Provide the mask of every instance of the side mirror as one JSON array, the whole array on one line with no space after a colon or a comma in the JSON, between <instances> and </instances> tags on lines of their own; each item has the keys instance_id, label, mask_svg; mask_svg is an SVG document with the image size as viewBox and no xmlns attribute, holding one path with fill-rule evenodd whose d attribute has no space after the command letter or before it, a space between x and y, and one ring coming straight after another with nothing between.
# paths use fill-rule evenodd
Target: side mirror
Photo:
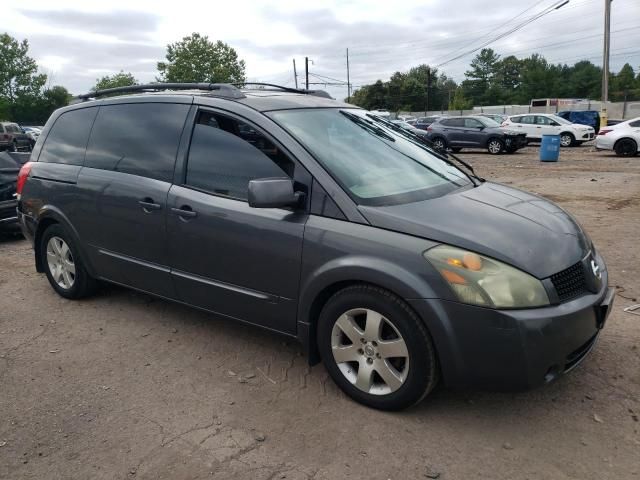
<instances>
[{"instance_id":1,"label":"side mirror","mask_svg":"<svg viewBox=\"0 0 640 480\"><path fill-rule=\"evenodd\" d=\"M281 208L299 205L300 201L304 197L304 193L294 191L292 179L279 177L280 178L266 178L251 180L248 186L248 202L250 207L257 208Z\"/></svg>"}]
</instances>

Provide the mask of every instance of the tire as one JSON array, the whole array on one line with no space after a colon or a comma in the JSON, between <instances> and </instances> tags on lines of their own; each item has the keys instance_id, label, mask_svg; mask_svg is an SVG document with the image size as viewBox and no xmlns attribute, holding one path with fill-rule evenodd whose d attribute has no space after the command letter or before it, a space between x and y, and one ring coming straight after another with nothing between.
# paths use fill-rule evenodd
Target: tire
<instances>
[{"instance_id":1,"label":"tire","mask_svg":"<svg viewBox=\"0 0 640 480\"><path fill-rule=\"evenodd\" d=\"M453 147L452 146L451 151L455 153L459 153L462 149L461 147Z\"/></svg>"},{"instance_id":2,"label":"tire","mask_svg":"<svg viewBox=\"0 0 640 480\"><path fill-rule=\"evenodd\" d=\"M18 150L16 142L15 141L11 143L7 149L10 152L17 152Z\"/></svg>"},{"instance_id":3,"label":"tire","mask_svg":"<svg viewBox=\"0 0 640 480\"><path fill-rule=\"evenodd\" d=\"M638 145L633 139L625 138L624 139L618 140L614 147L615 154L619 156L629 157L637 155L638 151Z\"/></svg>"},{"instance_id":4,"label":"tire","mask_svg":"<svg viewBox=\"0 0 640 480\"><path fill-rule=\"evenodd\" d=\"M575 138L572 133L566 132L564 132L560 134L560 143L561 147L569 147L574 146L575 142Z\"/></svg>"},{"instance_id":5,"label":"tire","mask_svg":"<svg viewBox=\"0 0 640 480\"><path fill-rule=\"evenodd\" d=\"M504 149L504 145L505 146L503 141L497 138L491 138L487 143L487 150L488 150L490 154L495 155L501 154Z\"/></svg>"},{"instance_id":6,"label":"tire","mask_svg":"<svg viewBox=\"0 0 640 480\"><path fill-rule=\"evenodd\" d=\"M46 229L41 238L40 249L41 260L47 277L54 290L63 297L70 299L78 299L88 296L96 290L97 282L87 272L76 245L72 238L60 224L53 224Z\"/></svg>"},{"instance_id":7,"label":"tire","mask_svg":"<svg viewBox=\"0 0 640 480\"><path fill-rule=\"evenodd\" d=\"M446 151L447 147L447 143L445 139L442 137L435 137L431 142L434 149L440 151Z\"/></svg>"},{"instance_id":8,"label":"tire","mask_svg":"<svg viewBox=\"0 0 640 480\"><path fill-rule=\"evenodd\" d=\"M429 394L437 383L439 375L434 345L425 326L415 313L403 300L382 288L361 284L343 289L332 296L323 307L318 322L318 347L325 366L335 383L351 398L365 405L382 410L400 410L416 404Z\"/></svg>"},{"instance_id":9,"label":"tire","mask_svg":"<svg viewBox=\"0 0 640 480\"><path fill-rule=\"evenodd\" d=\"M506 153L510 154L514 154L518 149L518 147L513 147L513 146L505 149Z\"/></svg>"}]
</instances>

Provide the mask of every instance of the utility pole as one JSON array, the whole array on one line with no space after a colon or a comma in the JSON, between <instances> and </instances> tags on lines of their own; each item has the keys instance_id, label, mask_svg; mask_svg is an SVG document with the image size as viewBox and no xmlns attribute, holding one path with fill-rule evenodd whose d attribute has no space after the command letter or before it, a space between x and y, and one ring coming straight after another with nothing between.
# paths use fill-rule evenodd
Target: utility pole
<instances>
[{"instance_id":1,"label":"utility pole","mask_svg":"<svg viewBox=\"0 0 640 480\"><path fill-rule=\"evenodd\" d=\"M431 84L431 70L429 66L427 66L427 78L426 87L425 106L425 110L424 115L426 116L428 115L429 103L429 91Z\"/></svg>"},{"instance_id":2,"label":"utility pole","mask_svg":"<svg viewBox=\"0 0 640 480\"><path fill-rule=\"evenodd\" d=\"M296 62L294 57L293 62L293 67L295 84L295 88L298 89L298 81L297 77Z\"/></svg>"},{"instance_id":3,"label":"utility pole","mask_svg":"<svg viewBox=\"0 0 640 480\"><path fill-rule=\"evenodd\" d=\"M347 103L351 102L350 101L351 89L350 80L349 59L349 51L347 47L346 52L346 56L347 76L347 84L348 92Z\"/></svg>"},{"instance_id":4,"label":"utility pole","mask_svg":"<svg viewBox=\"0 0 640 480\"><path fill-rule=\"evenodd\" d=\"M607 126L608 115L607 113L608 91L609 69L610 43L610 22L611 4L612 0L605 0L604 31L603 65L602 89L601 100L600 127L603 128Z\"/></svg>"},{"instance_id":5,"label":"utility pole","mask_svg":"<svg viewBox=\"0 0 640 480\"><path fill-rule=\"evenodd\" d=\"M308 61L309 63L308 57L305 57L305 87L307 91L309 88L309 80Z\"/></svg>"}]
</instances>

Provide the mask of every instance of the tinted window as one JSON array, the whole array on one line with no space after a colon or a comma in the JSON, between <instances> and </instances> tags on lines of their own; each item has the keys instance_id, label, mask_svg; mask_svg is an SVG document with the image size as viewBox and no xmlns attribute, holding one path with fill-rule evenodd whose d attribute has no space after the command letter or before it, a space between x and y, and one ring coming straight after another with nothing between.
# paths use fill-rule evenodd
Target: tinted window
<instances>
[{"instance_id":1,"label":"tinted window","mask_svg":"<svg viewBox=\"0 0 640 480\"><path fill-rule=\"evenodd\" d=\"M20 128L16 125L14 124L10 124L6 126L6 128L7 132L14 133L21 133L21 132Z\"/></svg>"},{"instance_id":2,"label":"tinted window","mask_svg":"<svg viewBox=\"0 0 640 480\"><path fill-rule=\"evenodd\" d=\"M482 123L475 119L470 118L466 118L464 119L465 127L470 128L477 128L484 127Z\"/></svg>"},{"instance_id":3,"label":"tinted window","mask_svg":"<svg viewBox=\"0 0 640 480\"><path fill-rule=\"evenodd\" d=\"M172 180L176 155L181 134L189 106L182 104L156 103L139 103L102 106L96 118L87 150L85 167L116 171L166 181Z\"/></svg>"},{"instance_id":4,"label":"tinted window","mask_svg":"<svg viewBox=\"0 0 640 480\"><path fill-rule=\"evenodd\" d=\"M533 124L534 122L534 116L530 115L526 116L519 117L518 123L527 124Z\"/></svg>"},{"instance_id":5,"label":"tinted window","mask_svg":"<svg viewBox=\"0 0 640 480\"><path fill-rule=\"evenodd\" d=\"M193 133L187 167L186 184L205 191L246 201L249 180L261 178L293 176L294 165L277 146L250 125L228 117L208 112L200 112Z\"/></svg>"},{"instance_id":6,"label":"tinted window","mask_svg":"<svg viewBox=\"0 0 640 480\"><path fill-rule=\"evenodd\" d=\"M440 122L448 126L457 127L464 127L465 123L463 118L453 118Z\"/></svg>"},{"instance_id":7,"label":"tinted window","mask_svg":"<svg viewBox=\"0 0 640 480\"><path fill-rule=\"evenodd\" d=\"M98 109L95 107L67 111L57 118L47 137L38 160L41 162L58 163L74 165L82 165L85 157L85 150L90 131Z\"/></svg>"},{"instance_id":8,"label":"tinted window","mask_svg":"<svg viewBox=\"0 0 640 480\"><path fill-rule=\"evenodd\" d=\"M630 122L629 125L631 127L640 127L640 120L632 122Z\"/></svg>"}]
</instances>

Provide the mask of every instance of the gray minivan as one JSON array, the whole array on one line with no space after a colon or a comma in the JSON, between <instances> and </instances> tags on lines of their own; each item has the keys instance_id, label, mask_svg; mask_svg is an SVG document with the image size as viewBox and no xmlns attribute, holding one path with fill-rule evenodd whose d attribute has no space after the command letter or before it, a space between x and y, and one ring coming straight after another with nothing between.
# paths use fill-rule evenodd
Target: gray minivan
<instances>
[{"instance_id":1,"label":"gray minivan","mask_svg":"<svg viewBox=\"0 0 640 480\"><path fill-rule=\"evenodd\" d=\"M89 295L100 281L108 281L282 333L301 341L312 365L322 360L335 382L355 400L380 409L401 409L421 401L440 380L451 388L524 389L547 383L574 368L593 348L614 300L604 261L585 232L571 216L544 198L479 178L452 156L432 150L415 136L366 111L313 92L269 86L236 88L225 84L154 84L96 92L52 114L18 180L18 214L23 233L33 242L36 268L60 295L74 299ZM138 92L131 96L101 98L125 89Z\"/></svg>"}]
</instances>

